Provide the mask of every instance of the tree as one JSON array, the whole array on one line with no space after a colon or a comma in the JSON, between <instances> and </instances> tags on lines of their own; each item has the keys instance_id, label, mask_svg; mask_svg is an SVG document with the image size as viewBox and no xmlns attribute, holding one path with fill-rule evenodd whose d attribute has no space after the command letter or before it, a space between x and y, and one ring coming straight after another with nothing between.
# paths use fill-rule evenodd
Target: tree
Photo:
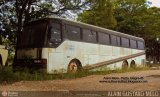
<instances>
[{"instance_id":1,"label":"tree","mask_svg":"<svg viewBox=\"0 0 160 97\"><path fill-rule=\"evenodd\" d=\"M144 28L143 29L144 32L146 33L144 38L145 38L146 43L146 47L147 59L152 60L152 61L157 62L157 61L160 62L160 54L159 56L160 50L159 51L160 45L160 28L159 30L160 24L160 16L159 18L160 12L160 8L154 7L148 9L146 14L143 18L143 20L145 24Z\"/></svg>"},{"instance_id":2,"label":"tree","mask_svg":"<svg viewBox=\"0 0 160 97\"><path fill-rule=\"evenodd\" d=\"M82 10L80 9L83 8L89 3L88 0L84 1L86 2L81 2L81 0L1 0L0 3L0 9L1 7L0 13L0 17L1 21L0 22L0 26L1 30L0 31L3 37L8 39L12 41L12 43L16 41L13 39L19 39L23 29L23 25L27 22L31 20L32 20L48 16L53 15L61 16L65 17L67 13L68 15L67 16L71 15L69 13L68 11L78 10Z\"/></svg>"},{"instance_id":3,"label":"tree","mask_svg":"<svg viewBox=\"0 0 160 97\"><path fill-rule=\"evenodd\" d=\"M117 24L115 19L113 15L114 11L113 10L113 2L110 0L91 0L92 5L91 3L90 8L90 9L85 11L82 13L78 15L78 20L82 22L88 23L94 25L101 26L101 27L113 29L116 25Z\"/></svg>"},{"instance_id":4,"label":"tree","mask_svg":"<svg viewBox=\"0 0 160 97\"><path fill-rule=\"evenodd\" d=\"M117 21L117 25L115 29L115 30L125 33L141 37L143 33L142 29L144 26L144 24L142 20L142 17L146 14L147 8L146 0L117 0L115 3L115 11L114 15Z\"/></svg>"}]
</instances>

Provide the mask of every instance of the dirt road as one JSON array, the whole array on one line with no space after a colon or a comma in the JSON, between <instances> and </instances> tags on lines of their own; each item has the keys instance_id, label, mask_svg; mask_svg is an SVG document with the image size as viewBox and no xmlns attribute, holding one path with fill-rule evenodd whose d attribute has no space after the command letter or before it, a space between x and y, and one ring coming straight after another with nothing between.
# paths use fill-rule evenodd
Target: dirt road
<instances>
[{"instance_id":1,"label":"dirt road","mask_svg":"<svg viewBox=\"0 0 160 97\"><path fill-rule=\"evenodd\" d=\"M5 91L3 90L10 91L73 91L71 90L76 91L101 91L126 90L160 90L160 70L150 70L146 71L140 71L124 73L117 73L105 75L93 75L81 78L73 79L56 80L48 81L26 81L16 82L12 84L4 85L0 85L0 91ZM120 80L122 82L117 82Z\"/></svg>"}]
</instances>

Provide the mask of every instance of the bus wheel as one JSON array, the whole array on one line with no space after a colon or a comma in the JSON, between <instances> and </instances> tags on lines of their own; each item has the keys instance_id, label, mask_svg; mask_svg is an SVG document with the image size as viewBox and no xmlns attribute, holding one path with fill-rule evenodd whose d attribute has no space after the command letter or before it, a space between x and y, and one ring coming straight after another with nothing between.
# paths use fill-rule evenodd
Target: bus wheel
<instances>
[{"instance_id":1,"label":"bus wheel","mask_svg":"<svg viewBox=\"0 0 160 97\"><path fill-rule=\"evenodd\" d=\"M1 70L3 66L2 62L2 58L0 54L0 68Z\"/></svg>"},{"instance_id":2,"label":"bus wheel","mask_svg":"<svg viewBox=\"0 0 160 97\"><path fill-rule=\"evenodd\" d=\"M131 69L132 68L136 68L136 64L134 60L132 60L130 64Z\"/></svg>"},{"instance_id":3,"label":"bus wheel","mask_svg":"<svg viewBox=\"0 0 160 97\"><path fill-rule=\"evenodd\" d=\"M126 60L124 60L122 64L122 69L124 69L128 68L128 61Z\"/></svg>"},{"instance_id":4,"label":"bus wheel","mask_svg":"<svg viewBox=\"0 0 160 97\"><path fill-rule=\"evenodd\" d=\"M77 59L73 59L69 62L68 69L68 73L75 73L81 70L82 69L82 65L80 61Z\"/></svg>"}]
</instances>

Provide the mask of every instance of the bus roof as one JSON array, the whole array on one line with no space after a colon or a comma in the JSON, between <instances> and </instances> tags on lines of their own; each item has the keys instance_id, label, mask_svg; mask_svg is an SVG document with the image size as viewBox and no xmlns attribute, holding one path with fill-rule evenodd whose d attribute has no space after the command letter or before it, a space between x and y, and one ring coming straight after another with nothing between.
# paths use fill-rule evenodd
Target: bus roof
<instances>
[{"instance_id":1,"label":"bus roof","mask_svg":"<svg viewBox=\"0 0 160 97\"><path fill-rule=\"evenodd\" d=\"M89 24L84 23L77 21L69 20L64 18L54 17L47 17L49 18L44 18L37 20L34 21L45 20L55 20L60 21L66 24L77 26L88 29L99 32L103 32L108 34L115 35L121 37L132 39L142 41L144 41L144 39L139 37L134 36L127 34L126 34L112 30L100 27ZM32 20L30 23L33 22Z\"/></svg>"}]
</instances>

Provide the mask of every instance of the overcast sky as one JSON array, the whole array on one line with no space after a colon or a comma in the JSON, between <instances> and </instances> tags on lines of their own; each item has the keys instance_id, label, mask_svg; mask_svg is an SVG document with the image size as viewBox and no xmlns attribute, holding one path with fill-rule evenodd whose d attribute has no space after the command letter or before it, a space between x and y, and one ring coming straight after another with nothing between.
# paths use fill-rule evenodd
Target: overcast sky
<instances>
[{"instance_id":1,"label":"overcast sky","mask_svg":"<svg viewBox=\"0 0 160 97\"><path fill-rule=\"evenodd\" d=\"M147 0L153 3L152 4L151 6L153 6L160 7L160 0Z\"/></svg>"}]
</instances>

